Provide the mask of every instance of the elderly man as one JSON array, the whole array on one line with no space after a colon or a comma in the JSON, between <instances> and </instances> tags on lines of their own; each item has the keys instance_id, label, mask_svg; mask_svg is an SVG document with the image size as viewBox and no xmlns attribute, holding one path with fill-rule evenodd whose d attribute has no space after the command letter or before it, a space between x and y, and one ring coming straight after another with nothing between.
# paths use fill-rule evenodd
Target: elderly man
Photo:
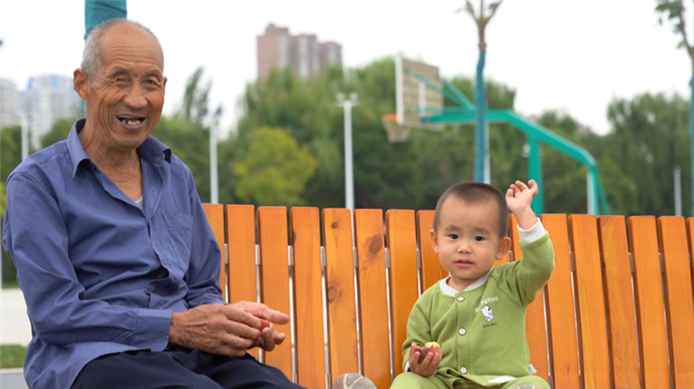
<instances>
[{"instance_id":1,"label":"elderly man","mask_svg":"<svg viewBox=\"0 0 694 389\"><path fill-rule=\"evenodd\" d=\"M207 388L296 388L279 370L259 363L245 351L257 346L269 351L284 340L286 336L262 325L259 317L275 323L288 323L288 316L258 303L224 304L218 282L220 252L204 214L190 171L166 146L150 136L161 115L167 78L163 76L163 53L157 38L142 25L118 18L96 27L86 41L81 68L74 71L74 88L87 103L87 118L76 122L67 139L29 157L7 178L7 208L3 234L4 245L15 261L19 282L27 303L33 337L27 351L25 378L31 388L141 388L174 387Z\"/></svg>"}]
</instances>

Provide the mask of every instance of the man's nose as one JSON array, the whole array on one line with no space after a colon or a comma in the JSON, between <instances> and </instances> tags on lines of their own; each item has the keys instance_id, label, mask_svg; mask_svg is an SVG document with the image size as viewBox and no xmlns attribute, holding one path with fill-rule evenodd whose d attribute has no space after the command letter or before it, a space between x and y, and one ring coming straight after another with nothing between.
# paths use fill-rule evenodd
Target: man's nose
<instances>
[{"instance_id":1,"label":"man's nose","mask_svg":"<svg viewBox=\"0 0 694 389\"><path fill-rule=\"evenodd\" d=\"M124 103L129 107L135 109L141 109L147 106L147 101L145 97L145 92L143 87L135 83L129 90L124 99Z\"/></svg>"}]
</instances>

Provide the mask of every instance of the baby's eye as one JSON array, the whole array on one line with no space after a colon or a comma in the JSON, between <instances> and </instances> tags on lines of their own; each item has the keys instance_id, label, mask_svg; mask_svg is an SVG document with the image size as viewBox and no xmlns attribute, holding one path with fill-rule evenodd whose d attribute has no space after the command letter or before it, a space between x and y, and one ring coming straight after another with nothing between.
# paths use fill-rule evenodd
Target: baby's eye
<instances>
[{"instance_id":1,"label":"baby's eye","mask_svg":"<svg viewBox=\"0 0 694 389\"><path fill-rule=\"evenodd\" d=\"M473 239L476 239L474 240L480 242L484 240L484 237L480 236L477 236Z\"/></svg>"},{"instance_id":2,"label":"baby's eye","mask_svg":"<svg viewBox=\"0 0 694 389\"><path fill-rule=\"evenodd\" d=\"M454 239L458 239L458 235L456 234L449 234L449 238Z\"/></svg>"}]
</instances>

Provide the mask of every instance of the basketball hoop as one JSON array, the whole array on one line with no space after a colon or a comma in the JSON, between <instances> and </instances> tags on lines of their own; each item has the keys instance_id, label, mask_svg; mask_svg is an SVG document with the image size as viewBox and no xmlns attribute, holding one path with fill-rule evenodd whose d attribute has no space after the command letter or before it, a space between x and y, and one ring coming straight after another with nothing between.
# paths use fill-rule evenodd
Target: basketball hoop
<instances>
[{"instance_id":1,"label":"basketball hoop","mask_svg":"<svg viewBox=\"0 0 694 389\"><path fill-rule=\"evenodd\" d=\"M404 142L408 140L410 134L411 128L398 124L397 119L397 114L387 114L382 116L382 122L386 130L388 139L390 143L400 143Z\"/></svg>"}]
</instances>

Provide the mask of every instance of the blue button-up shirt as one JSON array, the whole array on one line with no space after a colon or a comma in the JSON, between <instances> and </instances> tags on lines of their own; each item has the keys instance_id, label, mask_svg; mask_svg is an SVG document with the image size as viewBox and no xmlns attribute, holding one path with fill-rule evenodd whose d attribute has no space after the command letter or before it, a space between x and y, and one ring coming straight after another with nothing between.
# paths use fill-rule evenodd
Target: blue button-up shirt
<instances>
[{"instance_id":1,"label":"blue button-up shirt","mask_svg":"<svg viewBox=\"0 0 694 389\"><path fill-rule=\"evenodd\" d=\"M164 350L167 346L172 312L181 312L196 306L223 302L219 285L220 251L208 224L190 171L165 145L150 136L137 150L141 160L145 213L121 191L87 156L78 136L84 125L84 119L75 123L67 139L30 156L16 168L7 181L7 207L3 230L3 246L12 256L18 271L18 281L27 303L33 338L28 348L24 373L31 388L69 388L85 364L100 356L135 349Z\"/></svg>"}]
</instances>

